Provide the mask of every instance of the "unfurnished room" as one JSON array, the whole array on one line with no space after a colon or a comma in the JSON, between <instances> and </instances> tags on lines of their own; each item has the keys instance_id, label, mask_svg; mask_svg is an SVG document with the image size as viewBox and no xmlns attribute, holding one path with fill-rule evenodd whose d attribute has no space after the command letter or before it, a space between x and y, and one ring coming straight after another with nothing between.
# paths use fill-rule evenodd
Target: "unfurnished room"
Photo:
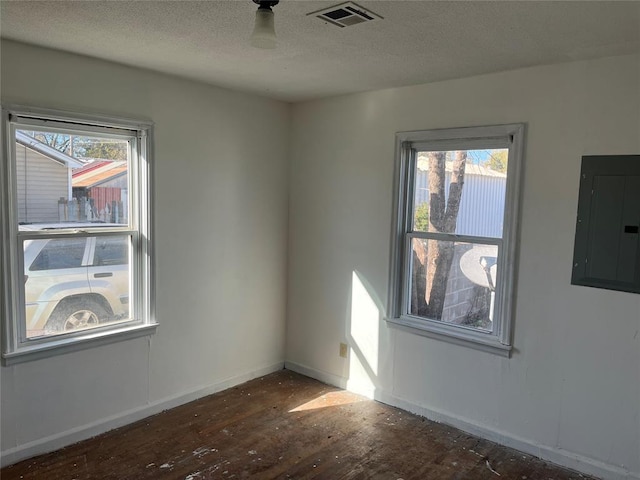
<instances>
[{"instance_id":1,"label":"unfurnished room","mask_svg":"<svg viewBox=\"0 0 640 480\"><path fill-rule=\"evenodd\" d=\"M640 480L640 1L500 1L148 0L0 0L0 340L0 477L4 479L203 479L566 480L575 479Z\"/></svg>"}]
</instances>

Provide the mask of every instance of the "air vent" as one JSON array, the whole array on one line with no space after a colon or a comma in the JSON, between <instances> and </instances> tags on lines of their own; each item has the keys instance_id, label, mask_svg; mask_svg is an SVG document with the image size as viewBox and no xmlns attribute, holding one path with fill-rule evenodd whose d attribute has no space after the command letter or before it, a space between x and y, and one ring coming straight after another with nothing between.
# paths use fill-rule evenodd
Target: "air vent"
<instances>
[{"instance_id":1,"label":"air vent","mask_svg":"<svg viewBox=\"0 0 640 480\"><path fill-rule=\"evenodd\" d=\"M322 10L309 13L308 15L313 15L322 20L339 27L346 27L355 25L366 22L382 19L382 17L351 2L346 2L341 4Z\"/></svg>"}]
</instances>

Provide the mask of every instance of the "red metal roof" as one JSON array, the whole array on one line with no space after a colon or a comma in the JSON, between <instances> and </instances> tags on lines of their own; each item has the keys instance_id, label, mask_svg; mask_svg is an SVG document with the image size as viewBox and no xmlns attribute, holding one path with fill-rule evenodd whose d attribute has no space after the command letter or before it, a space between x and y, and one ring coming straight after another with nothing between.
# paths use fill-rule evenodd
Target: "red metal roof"
<instances>
[{"instance_id":1,"label":"red metal roof","mask_svg":"<svg viewBox=\"0 0 640 480\"><path fill-rule=\"evenodd\" d=\"M95 161L85 166L72 172L72 187L84 187L88 188L104 182L121 175L127 171L127 161Z\"/></svg>"}]
</instances>

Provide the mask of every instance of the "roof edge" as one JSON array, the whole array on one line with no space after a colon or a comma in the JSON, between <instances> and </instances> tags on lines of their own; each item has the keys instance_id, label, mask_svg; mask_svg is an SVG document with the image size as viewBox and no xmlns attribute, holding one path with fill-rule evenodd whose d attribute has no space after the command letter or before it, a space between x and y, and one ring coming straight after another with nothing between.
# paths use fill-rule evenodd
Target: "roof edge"
<instances>
[{"instance_id":1,"label":"roof edge","mask_svg":"<svg viewBox=\"0 0 640 480\"><path fill-rule=\"evenodd\" d=\"M85 163L54 148L41 142L36 139L25 134L20 131L16 131L16 142L41 154L63 163L68 167L77 168L84 166Z\"/></svg>"}]
</instances>

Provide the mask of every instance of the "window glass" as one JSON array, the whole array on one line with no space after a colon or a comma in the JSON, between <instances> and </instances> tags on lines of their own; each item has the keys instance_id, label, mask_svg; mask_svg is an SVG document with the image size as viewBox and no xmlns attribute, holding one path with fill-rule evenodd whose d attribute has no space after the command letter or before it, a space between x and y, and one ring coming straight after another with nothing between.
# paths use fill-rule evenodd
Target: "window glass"
<instances>
[{"instance_id":1,"label":"window glass","mask_svg":"<svg viewBox=\"0 0 640 480\"><path fill-rule=\"evenodd\" d=\"M464 235L498 238L502 237L507 177L508 149L485 149L483 150L437 151L422 151L417 153L414 175L415 180L413 226L414 231L452 233Z\"/></svg>"},{"instance_id":2,"label":"window glass","mask_svg":"<svg viewBox=\"0 0 640 480\"><path fill-rule=\"evenodd\" d=\"M97 237L94 253L94 258L93 265L99 266L112 265L123 265L128 264L128 237L122 236L116 237Z\"/></svg>"},{"instance_id":3,"label":"window glass","mask_svg":"<svg viewBox=\"0 0 640 480\"><path fill-rule=\"evenodd\" d=\"M62 222L104 223L128 225L129 171L130 148L128 140L78 135L56 131L16 130L16 137L17 213L18 224L56 224Z\"/></svg>"},{"instance_id":4,"label":"window glass","mask_svg":"<svg viewBox=\"0 0 640 480\"><path fill-rule=\"evenodd\" d=\"M33 258L34 252L38 252L25 277L25 321L27 338L57 335L81 329L87 329L130 320L129 300L131 295L129 236L102 236L98 237L69 238L26 241L24 249L25 259ZM83 265L83 259L91 249L94 253L93 264Z\"/></svg>"},{"instance_id":5,"label":"window glass","mask_svg":"<svg viewBox=\"0 0 640 480\"><path fill-rule=\"evenodd\" d=\"M497 280L498 246L491 245L413 238L412 243L412 258L410 282L410 314L449 323L488 331L492 331L495 291Z\"/></svg>"},{"instance_id":6,"label":"window glass","mask_svg":"<svg viewBox=\"0 0 640 480\"><path fill-rule=\"evenodd\" d=\"M88 269L88 280L92 295L98 295L106 300L106 304L108 304L107 315L100 318L100 325L122 322L131 319L132 306L131 281L131 263L129 246L132 238L126 234L117 236L97 236L95 240L93 260Z\"/></svg>"},{"instance_id":7,"label":"window glass","mask_svg":"<svg viewBox=\"0 0 640 480\"><path fill-rule=\"evenodd\" d=\"M90 288L87 275L87 267L83 265L88 238L57 238L32 240L24 242L24 254L25 262L33 261L26 269L26 274L24 278L25 304L25 323L26 337L31 338L55 334L63 331L60 316L64 307L56 308L62 299L66 296L73 298L73 302L76 306L84 302L82 293L90 292Z\"/></svg>"},{"instance_id":8,"label":"window glass","mask_svg":"<svg viewBox=\"0 0 640 480\"><path fill-rule=\"evenodd\" d=\"M81 267L85 251L86 238L63 238L61 239L35 240L25 243L25 259L30 258L33 250L39 252L33 263L30 264L28 270L33 271L63 269L68 269Z\"/></svg>"}]
</instances>

